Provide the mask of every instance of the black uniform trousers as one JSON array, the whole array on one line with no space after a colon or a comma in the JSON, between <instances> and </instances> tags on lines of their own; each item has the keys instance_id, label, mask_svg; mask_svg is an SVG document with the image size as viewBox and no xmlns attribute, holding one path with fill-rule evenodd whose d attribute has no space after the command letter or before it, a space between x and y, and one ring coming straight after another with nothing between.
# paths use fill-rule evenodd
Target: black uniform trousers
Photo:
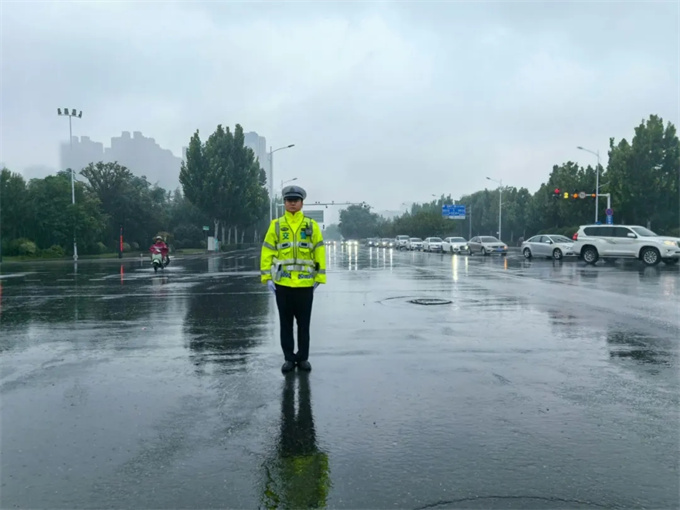
<instances>
[{"instance_id":1,"label":"black uniform trousers","mask_svg":"<svg viewBox=\"0 0 680 510\"><path fill-rule=\"evenodd\" d=\"M280 342L286 361L298 362L308 360L310 340L310 326L314 287L289 287L276 284L276 299L280 321ZM295 342L293 332L294 318L297 322L298 332L298 352L295 354Z\"/></svg>"}]
</instances>

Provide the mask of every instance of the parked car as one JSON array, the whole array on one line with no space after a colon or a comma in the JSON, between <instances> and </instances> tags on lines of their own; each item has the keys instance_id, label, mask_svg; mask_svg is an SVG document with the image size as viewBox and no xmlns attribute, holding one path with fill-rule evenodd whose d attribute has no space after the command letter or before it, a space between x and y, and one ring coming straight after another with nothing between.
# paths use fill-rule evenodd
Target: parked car
<instances>
[{"instance_id":1,"label":"parked car","mask_svg":"<svg viewBox=\"0 0 680 510\"><path fill-rule=\"evenodd\" d=\"M498 239L492 236L476 236L471 239L468 242L469 253L479 253L483 255L489 255L492 253L499 253L504 256L507 255L508 248L507 245Z\"/></svg>"},{"instance_id":2,"label":"parked car","mask_svg":"<svg viewBox=\"0 0 680 510\"><path fill-rule=\"evenodd\" d=\"M645 227L633 225L587 225L579 227L572 250L588 264L594 264L601 258L612 260L620 258L633 258L642 260L646 265L652 266L657 264L661 261L669 265L676 264L680 258L680 238L664 236L660 236Z\"/></svg>"},{"instance_id":3,"label":"parked car","mask_svg":"<svg viewBox=\"0 0 680 510\"><path fill-rule=\"evenodd\" d=\"M397 235L395 241L395 245L397 249L402 250L408 249L409 237L408 235Z\"/></svg>"},{"instance_id":4,"label":"parked car","mask_svg":"<svg viewBox=\"0 0 680 510\"><path fill-rule=\"evenodd\" d=\"M421 238L413 237L409 239L408 249L414 251L421 251L423 247L423 241Z\"/></svg>"},{"instance_id":5,"label":"parked car","mask_svg":"<svg viewBox=\"0 0 680 510\"><path fill-rule=\"evenodd\" d=\"M562 235L556 235L548 234L546 235L536 235L525 241L521 245L522 252L525 258L529 259L533 257L545 257L552 258L556 260L560 260L567 256L574 256L573 247L574 241Z\"/></svg>"},{"instance_id":6,"label":"parked car","mask_svg":"<svg viewBox=\"0 0 680 510\"><path fill-rule=\"evenodd\" d=\"M429 237L424 240L423 245L423 251L432 252L442 252L442 239L438 237Z\"/></svg>"},{"instance_id":7,"label":"parked car","mask_svg":"<svg viewBox=\"0 0 680 510\"><path fill-rule=\"evenodd\" d=\"M442 243L442 251L450 253L459 253L468 252L469 250L467 242L464 238L460 237L446 237Z\"/></svg>"},{"instance_id":8,"label":"parked car","mask_svg":"<svg viewBox=\"0 0 680 510\"><path fill-rule=\"evenodd\" d=\"M393 239L387 238L382 238L380 242L380 247L385 248L394 247L395 242Z\"/></svg>"}]
</instances>

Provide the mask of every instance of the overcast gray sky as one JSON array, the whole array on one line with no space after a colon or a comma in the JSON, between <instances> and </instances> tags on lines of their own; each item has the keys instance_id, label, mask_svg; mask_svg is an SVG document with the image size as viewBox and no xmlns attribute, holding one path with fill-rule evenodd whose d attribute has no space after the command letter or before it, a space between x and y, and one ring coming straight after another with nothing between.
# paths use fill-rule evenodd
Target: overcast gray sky
<instances>
[{"instance_id":1,"label":"overcast gray sky","mask_svg":"<svg viewBox=\"0 0 680 510\"><path fill-rule=\"evenodd\" d=\"M85 111L82 120L74 121L74 135L87 135L106 144L123 130L139 130L179 156L196 128L206 137L220 123L259 132L274 147L294 143L297 147L276 154L274 183L297 176L312 201L366 201L378 209L397 209L402 202L431 200L431 194L450 193L456 196L491 186L486 175L535 191L547 178L552 166L571 159L589 165L595 158L574 148L579 144L606 153L609 137L629 138L641 120L654 112L677 125L680 117L680 3L674 2L236 2L12 2L2 1L2 79L0 160L14 171L41 164L57 168L59 143L68 139L67 120L56 115L56 108L65 105Z\"/></svg>"}]
</instances>

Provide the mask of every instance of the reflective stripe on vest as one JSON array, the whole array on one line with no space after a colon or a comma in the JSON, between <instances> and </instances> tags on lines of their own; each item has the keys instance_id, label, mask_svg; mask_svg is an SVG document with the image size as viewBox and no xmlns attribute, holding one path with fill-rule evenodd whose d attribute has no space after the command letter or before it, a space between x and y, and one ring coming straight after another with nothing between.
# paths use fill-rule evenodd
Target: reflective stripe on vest
<instances>
[{"instance_id":1,"label":"reflective stripe on vest","mask_svg":"<svg viewBox=\"0 0 680 510\"><path fill-rule=\"evenodd\" d=\"M280 250L288 248L293 247L307 248L313 251L315 247L309 242L302 241L300 242L290 242L280 243L276 245L276 248L271 248ZM272 245L268 245L268 247L270 246Z\"/></svg>"}]
</instances>

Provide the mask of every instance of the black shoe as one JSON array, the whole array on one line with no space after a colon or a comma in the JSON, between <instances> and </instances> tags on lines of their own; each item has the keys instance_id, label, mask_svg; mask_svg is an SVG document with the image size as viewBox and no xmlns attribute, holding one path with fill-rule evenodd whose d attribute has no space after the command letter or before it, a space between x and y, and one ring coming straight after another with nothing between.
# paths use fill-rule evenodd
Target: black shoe
<instances>
[{"instance_id":1,"label":"black shoe","mask_svg":"<svg viewBox=\"0 0 680 510\"><path fill-rule=\"evenodd\" d=\"M285 361L281 368L282 373L286 373L294 370L295 366L295 363L291 361Z\"/></svg>"},{"instance_id":2,"label":"black shoe","mask_svg":"<svg viewBox=\"0 0 680 510\"><path fill-rule=\"evenodd\" d=\"M302 361L299 361L298 363L298 367L300 370L307 371L311 371L312 368L310 362L306 360Z\"/></svg>"}]
</instances>

